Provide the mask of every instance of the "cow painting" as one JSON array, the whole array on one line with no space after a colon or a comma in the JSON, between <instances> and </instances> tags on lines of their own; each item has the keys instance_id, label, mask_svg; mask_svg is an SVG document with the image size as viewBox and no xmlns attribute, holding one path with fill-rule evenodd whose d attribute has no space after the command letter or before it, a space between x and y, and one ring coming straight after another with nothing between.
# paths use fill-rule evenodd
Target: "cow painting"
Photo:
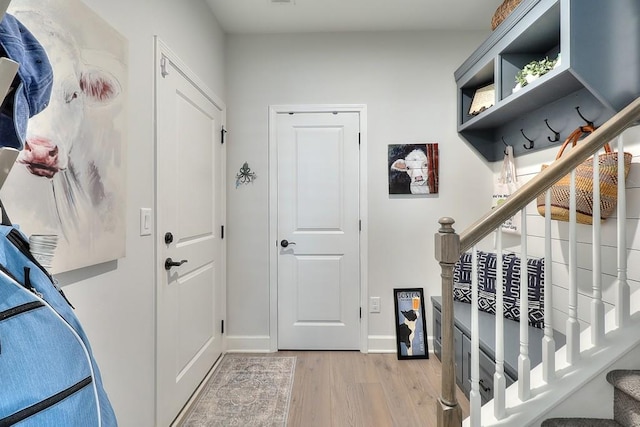
<instances>
[{"instance_id":1,"label":"cow painting","mask_svg":"<svg viewBox=\"0 0 640 427\"><path fill-rule=\"evenodd\" d=\"M406 356L413 356L413 351L412 344L414 340L415 336L416 326L416 321L419 315L419 312L415 310L408 310L404 311L400 311L404 319L402 323L398 327L398 340L406 347Z\"/></svg>"},{"instance_id":2,"label":"cow painting","mask_svg":"<svg viewBox=\"0 0 640 427\"><path fill-rule=\"evenodd\" d=\"M389 194L410 194L419 195L434 194L438 193L438 151L437 144L404 144L400 145L389 145Z\"/></svg>"},{"instance_id":3,"label":"cow painting","mask_svg":"<svg viewBox=\"0 0 640 427\"><path fill-rule=\"evenodd\" d=\"M396 288L394 290L396 325L396 333L397 355L399 359L414 358L428 358L428 345L426 339L426 323L424 313L424 292L423 288Z\"/></svg>"},{"instance_id":4,"label":"cow painting","mask_svg":"<svg viewBox=\"0 0 640 427\"><path fill-rule=\"evenodd\" d=\"M28 234L58 234L59 242L52 269L59 272L124 257L124 146L123 123L126 74L126 41L79 0L26 0L9 9L36 37L45 49L53 68L54 78L51 99L47 109L30 119L25 145L2 190L2 198L12 220Z\"/></svg>"}]
</instances>

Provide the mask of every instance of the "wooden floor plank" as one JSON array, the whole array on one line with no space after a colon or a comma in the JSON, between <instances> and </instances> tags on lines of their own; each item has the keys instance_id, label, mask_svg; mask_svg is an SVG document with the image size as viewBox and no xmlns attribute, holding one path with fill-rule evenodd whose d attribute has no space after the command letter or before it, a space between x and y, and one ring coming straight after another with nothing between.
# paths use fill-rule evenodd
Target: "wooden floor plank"
<instances>
[{"instance_id":1,"label":"wooden floor plank","mask_svg":"<svg viewBox=\"0 0 640 427\"><path fill-rule=\"evenodd\" d=\"M288 352L297 357L293 388L290 403L290 409L288 421L289 426L326 427L331 425L331 392L330 369L330 355L326 352Z\"/></svg>"},{"instance_id":2,"label":"wooden floor plank","mask_svg":"<svg viewBox=\"0 0 640 427\"><path fill-rule=\"evenodd\" d=\"M345 412L335 411L332 418L332 426L337 427L385 427L394 425L392 416L392 412L388 405L383 387L380 383L360 383L349 386L349 391L350 397L354 404L351 409L353 412L353 417L349 424L345 423Z\"/></svg>"},{"instance_id":3,"label":"wooden floor plank","mask_svg":"<svg viewBox=\"0 0 640 427\"><path fill-rule=\"evenodd\" d=\"M423 425L426 420L421 421L414 404L411 392L407 387L408 378L406 378L409 372L407 366L417 361L413 360L399 360L394 356L386 354L368 355L375 358L379 369L378 373L383 386L388 404L393 410L392 415L393 421L393 425L400 426Z\"/></svg>"},{"instance_id":4,"label":"wooden floor plank","mask_svg":"<svg viewBox=\"0 0 640 427\"><path fill-rule=\"evenodd\" d=\"M441 386L441 363L432 355L430 359L414 360L397 360L396 354L364 354L359 352L319 351L283 351L268 354L274 356L297 356L297 361L287 427L403 427L416 425L428 427L436 427L436 406ZM469 402L458 388L458 399L464 419L469 416Z\"/></svg>"}]
</instances>

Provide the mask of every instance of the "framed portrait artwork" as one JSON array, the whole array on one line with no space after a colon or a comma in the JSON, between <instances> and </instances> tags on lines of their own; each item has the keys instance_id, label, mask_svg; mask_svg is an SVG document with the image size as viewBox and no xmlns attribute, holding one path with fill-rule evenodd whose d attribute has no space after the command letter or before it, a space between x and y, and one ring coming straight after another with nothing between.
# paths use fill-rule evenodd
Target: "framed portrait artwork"
<instances>
[{"instance_id":1,"label":"framed portrait artwork","mask_svg":"<svg viewBox=\"0 0 640 427\"><path fill-rule=\"evenodd\" d=\"M406 289L394 289L394 300L396 324L396 330L397 352L398 359L428 359L428 349L425 314L423 288L408 288Z\"/></svg>"},{"instance_id":2,"label":"framed portrait artwork","mask_svg":"<svg viewBox=\"0 0 640 427\"><path fill-rule=\"evenodd\" d=\"M439 190L439 156L437 143L428 143L424 144L389 144L388 149L389 195L399 195L404 194L417 196L438 194Z\"/></svg>"}]
</instances>

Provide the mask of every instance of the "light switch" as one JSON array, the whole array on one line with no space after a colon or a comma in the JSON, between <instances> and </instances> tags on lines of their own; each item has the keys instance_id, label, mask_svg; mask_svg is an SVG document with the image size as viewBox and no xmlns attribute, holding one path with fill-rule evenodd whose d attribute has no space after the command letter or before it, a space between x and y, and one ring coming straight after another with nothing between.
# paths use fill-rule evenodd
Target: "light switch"
<instances>
[{"instance_id":1,"label":"light switch","mask_svg":"<svg viewBox=\"0 0 640 427\"><path fill-rule=\"evenodd\" d=\"M144 236L151 235L152 224L151 209L149 208L140 208L140 236Z\"/></svg>"}]
</instances>

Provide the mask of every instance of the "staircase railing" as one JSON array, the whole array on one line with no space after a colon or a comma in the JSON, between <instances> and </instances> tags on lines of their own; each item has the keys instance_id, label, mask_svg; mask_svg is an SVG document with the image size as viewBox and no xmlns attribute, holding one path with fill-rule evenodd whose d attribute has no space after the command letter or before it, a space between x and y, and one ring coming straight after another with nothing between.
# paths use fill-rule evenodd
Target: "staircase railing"
<instances>
[{"instance_id":1,"label":"staircase railing","mask_svg":"<svg viewBox=\"0 0 640 427\"><path fill-rule=\"evenodd\" d=\"M457 427L462 425L462 414L456 398L456 389L454 359L453 269L461 254L499 228L501 224L525 207L564 176L572 172L575 168L634 123L640 120L640 98L638 98L589 135L575 148L535 176L509 197L505 203L487 213L480 219L458 235L453 228L454 220L448 217L441 218L439 222L441 227L435 237L435 257L440 264L442 281L441 334L442 388L437 410L438 427ZM471 426L479 425L479 413L474 413L474 400L479 401L479 396L475 396L472 389L471 396ZM619 317L619 323L629 316L627 303ZM524 389L522 399L528 398L528 391ZM569 311L575 310L570 301ZM526 292L522 292L526 305ZM477 310L472 310L475 314L477 323ZM477 348L477 344L472 343L472 348ZM550 327L545 320L545 328ZM571 336L567 340L569 348ZM472 369L472 379L476 376ZM523 256L526 260L526 248ZM522 268L525 275L527 268ZM522 283L527 283L524 277ZM527 233L523 229L523 236ZM472 313L472 325L474 321Z\"/></svg>"}]
</instances>

